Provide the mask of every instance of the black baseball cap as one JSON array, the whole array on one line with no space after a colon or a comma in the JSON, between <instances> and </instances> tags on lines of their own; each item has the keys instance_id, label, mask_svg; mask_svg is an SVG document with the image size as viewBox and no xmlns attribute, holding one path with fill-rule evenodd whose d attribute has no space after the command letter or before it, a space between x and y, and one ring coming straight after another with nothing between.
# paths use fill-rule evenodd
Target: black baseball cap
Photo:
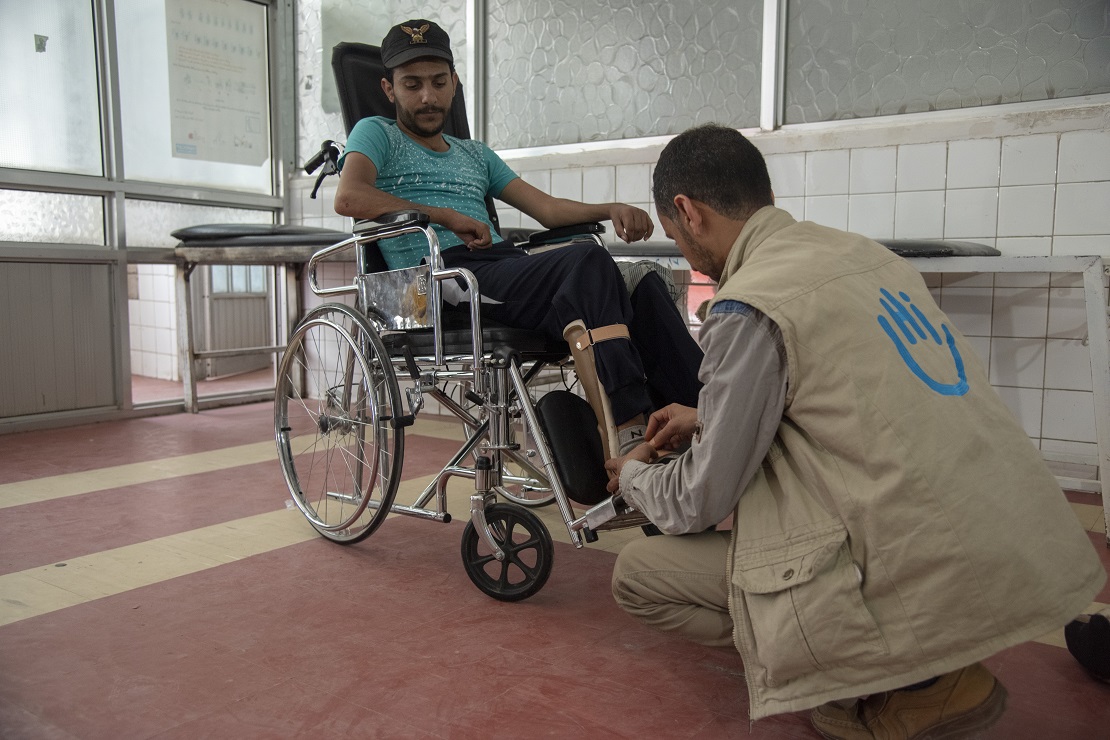
<instances>
[{"instance_id":1,"label":"black baseball cap","mask_svg":"<svg viewBox=\"0 0 1110 740\"><path fill-rule=\"evenodd\" d=\"M443 59L454 65L449 36L437 23L424 19L416 19L407 21L392 27L383 40L381 47L382 62L387 69L392 69L421 57L434 57Z\"/></svg>"}]
</instances>

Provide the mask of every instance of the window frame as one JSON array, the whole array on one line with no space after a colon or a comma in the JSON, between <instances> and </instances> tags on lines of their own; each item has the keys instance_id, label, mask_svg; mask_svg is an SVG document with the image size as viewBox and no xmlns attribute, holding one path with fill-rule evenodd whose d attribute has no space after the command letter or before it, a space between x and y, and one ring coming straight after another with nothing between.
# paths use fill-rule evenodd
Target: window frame
<instances>
[{"instance_id":1,"label":"window frame","mask_svg":"<svg viewBox=\"0 0 1110 740\"><path fill-rule=\"evenodd\" d=\"M86 0L92 7L103 175L99 176L0 167L0 189L97 196L103 199L104 245L0 240L0 262L77 263L108 266L113 274L109 309L114 327L111 352L115 375L115 405L103 408L51 413L49 419L93 418L102 413L107 418L149 413L132 410L127 271L128 264L174 262L174 249L128 246L125 203L128 198L206 206L240 208L271 212L273 223L286 223L290 202L287 178L296 171L295 55L281 52L296 47L296 20L294 4L288 0L238 0L266 7L271 166L271 195L248 193L217 188L182 186L126 179L124 175L117 44L115 0ZM31 426L58 423L44 420L27 423Z\"/></svg>"},{"instance_id":2,"label":"window frame","mask_svg":"<svg viewBox=\"0 0 1110 740\"><path fill-rule=\"evenodd\" d=\"M267 28L271 165L271 195L214 188L176 185L126 179L123 174L121 114L116 33L115 0L87 0L92 4L101 123L101 152L104 175L96 176L0 167L0 188L7 189L98 196L104 199L104 246L58 243L0 241L0 260L71 260L122 263L127 261L125 202L127 198L271 211L275 223L283 223L288 206L287 174L294 171L295 123L293 92L294 58L279 51L291 47L295 39L292 4L275 0L238 0L266 7ZM147 250L132 250L138 261L160 261L172 258L171 250Z\"/></svg>"}]
</instances>

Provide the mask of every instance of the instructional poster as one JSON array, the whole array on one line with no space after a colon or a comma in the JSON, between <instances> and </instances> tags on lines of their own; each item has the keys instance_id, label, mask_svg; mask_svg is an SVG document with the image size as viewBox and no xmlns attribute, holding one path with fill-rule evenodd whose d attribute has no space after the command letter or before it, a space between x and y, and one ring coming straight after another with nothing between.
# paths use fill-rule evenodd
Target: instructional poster
<instances>
[{"instance_id":1,"label":"instructional poster","mask_svg":"<svg viewBox=\"0 0 1110 740\"><path fill-rule=\"evenodd\" d=\"M172 157L258 166L269 157L269 143L266 35L265 9L257 4L240 0L165 0L167 28Z\"/></svg>"}]
</instances>

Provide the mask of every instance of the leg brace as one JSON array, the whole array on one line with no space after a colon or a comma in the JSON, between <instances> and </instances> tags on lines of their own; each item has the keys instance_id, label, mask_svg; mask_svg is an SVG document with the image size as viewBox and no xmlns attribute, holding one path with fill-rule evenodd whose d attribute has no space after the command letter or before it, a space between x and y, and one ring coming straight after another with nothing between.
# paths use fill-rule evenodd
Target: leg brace
<instances>
[{"instance_id":1,"label":"leg brace","mask_svg":"<svg viewBox=\"0 0 1110 740\"><path fill-rule=\"evenodd\" d=\"M610 400L598 377L594 357L593 345L599 342L618 338L629 340L629 332L624 324L616 324L588 330L580 319L565 326L563 333L564 339L568 342L575 365L575 371L597 419L599 433L603 443L605 460L618 454L620 449Z\"/></svg>"}]
</instances>

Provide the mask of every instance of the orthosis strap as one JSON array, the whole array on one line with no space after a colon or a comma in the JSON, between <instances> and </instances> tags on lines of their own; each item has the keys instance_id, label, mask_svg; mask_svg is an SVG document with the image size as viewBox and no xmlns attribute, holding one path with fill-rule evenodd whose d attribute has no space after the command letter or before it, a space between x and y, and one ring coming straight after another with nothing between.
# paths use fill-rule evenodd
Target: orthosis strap
<instances>
[{"instance_id":1,"label":"orthosis strap","mask_svg":"<svg viewBox=\"0 0 1110 740\"><path fill-rule=\"evenodd\" d=\"M621 338L628 339L630 338L629 332L627 326L622 324L616 324L587 330L582 334L575 338L574 343L575 350L583 350L594 344L604 341Z\"/></svg>"}]
</instances>

